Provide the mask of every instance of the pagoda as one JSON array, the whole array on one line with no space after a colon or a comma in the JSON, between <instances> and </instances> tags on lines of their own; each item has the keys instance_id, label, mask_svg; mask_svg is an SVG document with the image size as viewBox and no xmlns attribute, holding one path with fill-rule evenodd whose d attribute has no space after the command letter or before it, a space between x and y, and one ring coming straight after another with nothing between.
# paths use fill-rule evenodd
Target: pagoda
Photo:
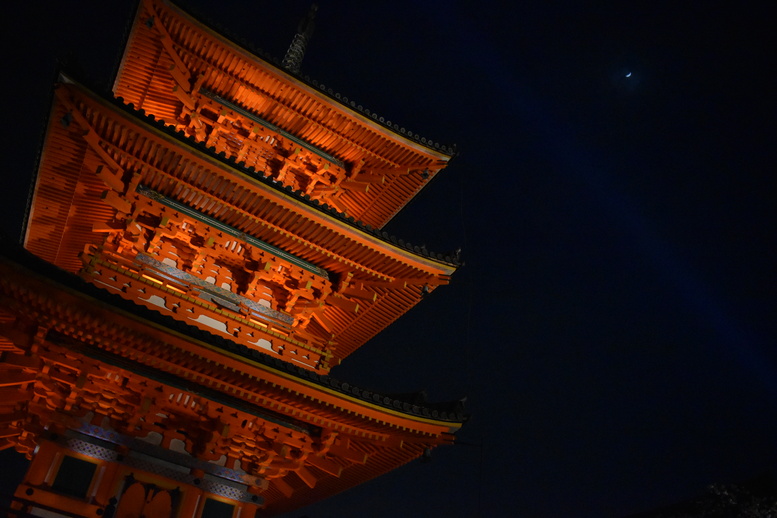
<instances>
[{"instance_id":1,"label":"pagoda","mask_svg":"<svg viewBox=\"0 0 777 518\"><path fill-rule=\"evenodd\" d=\"M27 214L22 247L4 241L0 264L0 448L14 447L33 461L14 497L14 509L35 516L261 517L275 515L318 501L396 468L452 440L465 419L461 402L432 404L420 395L387 395L355 387L327 375L332 368L450 278L459 265L457 257L439 255L397 239L380 229L450 161L455 151L407 131L299 74L299 63L312 27L313 10L302 24L282 65L220 34L167 0L140 0L111 93L101 95L63 72L58 77Z\"/></svg>"}]
</instances>

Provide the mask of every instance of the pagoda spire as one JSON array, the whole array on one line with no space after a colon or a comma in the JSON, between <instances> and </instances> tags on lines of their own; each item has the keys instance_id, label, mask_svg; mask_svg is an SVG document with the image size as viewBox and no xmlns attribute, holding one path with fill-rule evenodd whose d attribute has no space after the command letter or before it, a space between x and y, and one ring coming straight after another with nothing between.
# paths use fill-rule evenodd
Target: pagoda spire
<instances>
[{"instance_id":1,"label":"pagoda spire","mask_svg":"<svg viewBox=\"0 0 777 518\"><path fill-rule=\"evenodd\" d=\"M315 27L314 20L318 8L317 4L313 3L310 8L305 18L301 20L298 26L297 31L288 50L282 62L282 66L287 70L295 74L300 72L302 62L307 44L311 38Z\"/></svg>"}]
</instances>

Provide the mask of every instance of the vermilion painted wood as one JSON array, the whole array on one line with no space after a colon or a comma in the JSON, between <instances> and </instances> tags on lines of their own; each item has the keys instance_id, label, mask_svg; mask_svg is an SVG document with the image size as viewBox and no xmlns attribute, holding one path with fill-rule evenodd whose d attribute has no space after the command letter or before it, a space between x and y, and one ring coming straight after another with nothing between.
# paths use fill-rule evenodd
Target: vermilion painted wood
<instances>
[{"instance_id":1,"label":"vermilion painted wood","mask_svg":"<svg viewBox=\"0 0 777 518\"><path fill-rule=\"evenodd\" d=\"M23 246L37 258L4 248L0 260L0 448L15 447L33 461L17 493L18 507L94 516L114 509L120 515L199 517L207 505L233 504L241 517L276 515L322 499L401 466L439 444L450 444L464 420L463 412L373 393L323 376L333 367L451 277L459 263L387 237L373 228L381 227L447 164L453 152L364 113L354 104L264 61L162 0L142 0L113 89L124 101L103 98L63 75L57 83L27 221ZM95 469L74 496L57 476L63 464Z\"/></svg>"}]
</instances>

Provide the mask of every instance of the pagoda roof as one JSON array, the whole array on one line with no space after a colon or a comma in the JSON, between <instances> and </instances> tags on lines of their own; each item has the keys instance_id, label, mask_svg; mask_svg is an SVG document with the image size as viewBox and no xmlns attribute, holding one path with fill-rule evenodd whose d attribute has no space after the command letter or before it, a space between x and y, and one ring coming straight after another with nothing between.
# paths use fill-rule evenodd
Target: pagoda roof
<instances>
[{"instance_id":1,"label":"pagoda roof","mask_svg":"<svg viewBox=\"0 0 777 518\"><path fill-rule=\"evenodd\" d=\"M275 129L293 141L309 147L329 161L328 165L345 167L348 182L340 185L337 197L329 201L349 215L374 227L381 228L445 166L455 153L454 149L421 137L377 115L320 83L284 70L267 55L243 42L239 43L212 29L174 4L164 0L142 0L128 38L127 46L114 83L114 94L170 124L183 126L202 114L197 100L206 97L217 102L217 109L230 117L240 119L244 127L257 124ZM360 183L369 183L369 189L349 188Z\"/></svg>"},{"instance_id":2,"label":"pagoda roof","mask_svg":"<svg viewBox=\"0 0 777 518\"><path fill-rule=\"evenodd\" d=\"M431 404L412 396L393 396L356 387L331 377L304 370L128 302L38 258L6 239L0 239L0 337L10 337L20 350L5 349L0 361L25 373L44 364L84 370L82 385L86 389L79 407L59 416L52 414L54 401L40 407L26 392L40 389L35 375L26 374L0 391L13 401L30 401L12 413L13 429L23 436L5 438L4 442L19 440L24 451L30 451L29 435L53 419L60 425L81 432L73 418L118 396L115 388L102 395L98 387L119 369L125 379L132 378L132 386L160 392L159 405L181 394L189 405L190 397L207 406L225 429L212 437L220 444L246 443L244 456L257 455L254 434L247 429L245 419L268 423L303 441L304 447L313 450L298 466L272 476L260 494L265 500L264 512L273 515L306 505L385 473L421 456L426 449L453 442L454 434L466 420L462 402ZM145 400L121 400L120 409L107 408L108 416L121 422L123 413ZM326 437L335 437L335 443L325 453L316 454L315 445ZM140 437L154 429L149 421L131 434ZM19 354L34 343L33 356ZM258 476L248 469L247 477Z\"/></svg>"},{"instance_id":3,"label":"pagoda roof","mask_svg":"<svg viewBox=\"0 0 777 518\"><path fill-rule=\"evenodd\" d=\"M71 85L106 104L109 104L132 117L142 124L153 127L155 131L160 131L199 153L205 154L211 159L219 162L230 169L234 170L273 190L294 198L300 203L324 214L328 217L348 226L361 233L366 234L387 245L407 252L420 258L428 259L445 266L445 270L450 274L458 267L464 265L457 253L441 253L428 250L425 246L414 245L392 234L374 227L325 204L319 202L303 192L294 190L275 181L253 168L238 162L233 158L197 140L142 109L138 109L123 99L100 94L95 90L90 90L62 72L59 76L59 84Z\"/></svg>"},{"instance_id":4,"label":"pagoda roof","mask_svg":"<svg viewBox=\"0 0 777 518\"><path fill-rule=\"evenodd\" d=\"M25 232L25 246L36 254L74 273L83 267L81 255L87 245L96 244L95 223L114 224L119 204L110 205L103 200L107 181L124 194L115 194L119 199L131 196L160 200L176 211L188 210L215 228L223 228L248 242L255 238L298 259L304 268L321 269L340 278L351 276L354 282L369 284L376 298L359 304L371 315L367 321L346 308L327 306L325 315L337 343L333 364L338 363L439 285L446 284L460 263L458 258L430 252L353 219L242 164L144 112L115 99L100 96L62 75L55 94ZM133 179L128 181L126 171L131 171Z\"/></svg>"},{"instance_id":5,"label":"pagoda roof","mask_svg":"<svg viewBox=\"0 0 777 518\"><path fill-rule=\"evenodd\" d=\"M13 268L28 270L25 274L17 276L16 280L28 278L30 274L54 286L52 292L64 288L106 307L115 309L121 314L171 331L209 348L239 357L243 361L275 371L290 380L305 383L329 394L359 401L373 407L379 407L390 413L440 422L457 429L468 419L462 401L427 403L425 393L388 394L358 387L328 375L322 375L237 343L133 303L85 281L79 277L60 268L34 255L4 235L0 234L0 257Z\"/></svg>"},{"instance_id":6,"label":"pagoda roof","mask_svg":"<svg viewBox=\"0 0 777 518\"><path fill-rule=\"evenodd\" d=\"M304 73L296 73L283 67L282 59L269 53L249 40L237 34L230 28L210 18L208 12L203 12L194 6L180 6L178 2L167 0L160 0L186 13L194 19L229 41L271 66L286 74L293 76L308 85L319 90L321 94L333 101L361 114L387 129L404 137L422 146L442 153L453 159L457 154L456 146L438 142L407 129L373 111L352 99Z\"/></svg>"}]
</instances>

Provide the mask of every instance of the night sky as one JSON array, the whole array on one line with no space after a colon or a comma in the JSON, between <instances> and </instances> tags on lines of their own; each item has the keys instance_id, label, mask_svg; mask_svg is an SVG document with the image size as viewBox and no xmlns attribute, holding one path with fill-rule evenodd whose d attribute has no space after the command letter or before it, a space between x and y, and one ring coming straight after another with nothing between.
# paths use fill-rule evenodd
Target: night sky
<instances>
[{"instance_id":1,"label":"night sky","mask_svg":"<svg viewBox=\"0 0 777 518\"><path fill-rule=\"evenodd\" d=\"M774 234L776 126L773 19L767 2L727 8L714 2L516 2L321 1L315 34L302 66L303 72L391 121L461 151L459 156L385 229L403 239L441 253L461 248L465 266L443 287L331 372L336 378L390 394L425 389L432 401L466 399L471 418L459 434L460 445L436 449L429 464L419 461L320 504L286 515L290 518L430 516L620 517L698 496L710 483L737 483L777 468L777 288ZM80 69L93 85L109 86L135 6L132 0L18 2L3 15L3 155L2 229L18 236L58 58ZM309 1L185 1L273 56L283 56ZM2 452L0 462L13 462L9 452Z\"/></svg>"}]
</instances>

